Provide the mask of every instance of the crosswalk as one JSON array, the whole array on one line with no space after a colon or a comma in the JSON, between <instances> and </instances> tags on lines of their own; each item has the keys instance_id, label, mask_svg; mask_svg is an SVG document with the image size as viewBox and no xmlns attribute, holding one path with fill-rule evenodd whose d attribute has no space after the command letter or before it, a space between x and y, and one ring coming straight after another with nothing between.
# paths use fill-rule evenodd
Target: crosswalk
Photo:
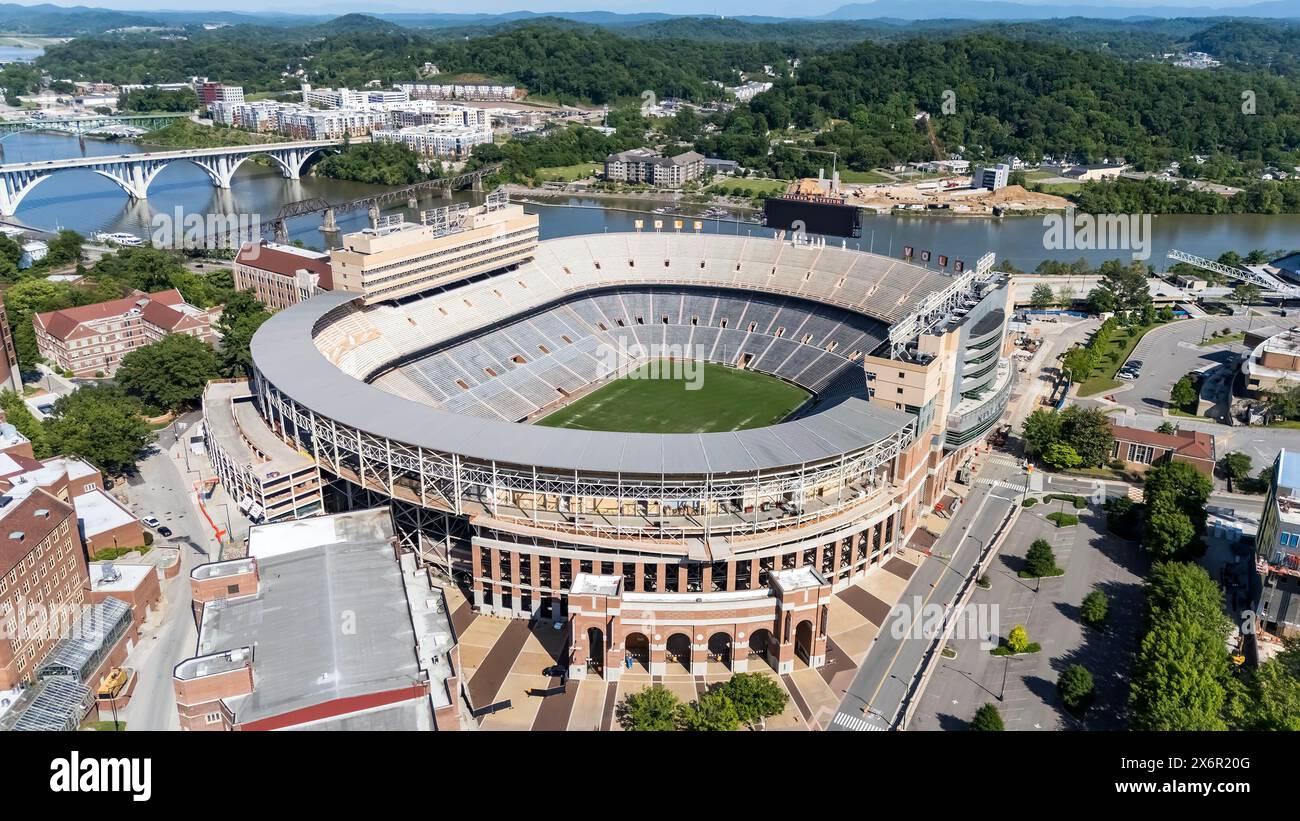
<instances>
[{"instance_id":1,"label":"crosswalk","mask_svg":"<svg viewBox=\"0 0 1300 821\"><path fill-rule=\"evenodd\" d=\"M876 719L869 720L865 717L839 711L832 722L850 731L887 731L888 727L882 726Z\"/></svg>"},{"instance_id":2,"label":"crosswalk","mask_svg":"<svg viewBox=\"0 0 1300 821\"><path fill-rule=\"evenodd\" d=\"M1004 480L985 479L977 479L977 484L988 485L995 488L999 488L1013 490L1018 492L1024 490L1025 486L1025 482L1012 482Z\"/></svg>"}]
</instances>

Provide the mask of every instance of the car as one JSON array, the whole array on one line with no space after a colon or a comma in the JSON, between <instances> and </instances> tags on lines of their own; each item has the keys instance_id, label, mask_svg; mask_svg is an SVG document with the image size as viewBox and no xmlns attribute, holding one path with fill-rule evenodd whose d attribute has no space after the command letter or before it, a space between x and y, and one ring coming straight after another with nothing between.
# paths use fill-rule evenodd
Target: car
<instances>
[{"instance_id":1,"label":"car","mask_svg":"<svg viewBox=\"0 0 1300 821\"><path fill-rule=\"evenodd\" d=\"M1127 380L1133 380L1137 378L1137 374L1135 372L1128 370L1120 370L1116 375L1116 379Z\"/></svg>"},{"instance_id":2,"label":"car","mask_svg":"<svg viewBox=\"0 0 1300 821\"><path fill-rule=\"evenodd\" d=\"M173 535L173 531L169 527L160 525L156 528L158 533L163 537L170 537Z\"/></svg>"},{"instance_id":3,"label":"car","mask_svg":"<svg viewBox=\"0 0 1300 821\"><path fill-rule=\"evenodd\" d=\"M160 521L154 516L147 516L141 519L142 523L151 528L159 528L161 525Z\"/></svg>"},{"instance_id":4,"label":"car","mask_svg":"<svg viewBox=\"0 0 1300 821\"><path fill-rule=\"evenodd\" d=\"M554 665L546 668L542 671L543 675L551 677L558 677L563 678L567 676L567 667L560 665Z\"/></svg>"}]
</instances>

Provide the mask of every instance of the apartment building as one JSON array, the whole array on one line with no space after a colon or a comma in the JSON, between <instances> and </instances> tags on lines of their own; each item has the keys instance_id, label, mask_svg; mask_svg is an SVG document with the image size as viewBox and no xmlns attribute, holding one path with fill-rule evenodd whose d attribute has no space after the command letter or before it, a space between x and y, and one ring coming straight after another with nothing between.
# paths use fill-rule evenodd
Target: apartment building
<instances>
[{"instance_id":1,"label":"apartment building","mask_svg":"<svg viewBox=\"0 0 1300 821\"><path fill-rule=\"evenodd\" d=\"M464 158L469 156L475 146L493 142L493 134L487 126L425 125L398 129L385 129L373 131L372 137L376 142L395 143L404 145L412 151L425 157L452 158Z\"/></svg>"},{"instance_id":2,"label":"apartment building","mask_svg":"<svg viewBox=\"0 0 1300 821\"><path fill-rule=\"evenodd\" d=\"M33 318L37 345L41 355L61 369L80 377L112 376L125 355L131 351L155 342L172 333L185 333L211 343L212 331L207 312L186 302L176 288L149 294L141 292L116 300L37 314Z\"/></svg>"},{"instance_id":3,"label":"apartment building","mask_svg":"<svg viewBox=\"0 0 1300 821\"><path fill-rule=\"evenodd\" d=\"M206 106L218 103L233 105L242 104L245 100L243 86L229 85L217 82L202 82L196 89L201 103Z\"/></svg>"},{"instance_id":4,"label":"apartment building","mask_svg":"<svg viewBox=\"0 0 1300 821\"><path fill-rule=\"evenodd\" d=\"M516 87L512 85L488 84L444 84L422 83L402 83L395 87L406 93L410 99L512 100L516 95Z\"/></svg>"},{"instance_id":5,"label":"apartment building","mask_svg":"<svg viewBox=\"0 0 1300 821\"><path fill-rule=\"evenodd\" d=\"M309 298L316 293L333 287L328 254L285 244L262 241L257 245L245 244L235 257L233 268L234 287L238 290L251 291L269 310L281 310Z\"/></svg>"},{"instance_id":6,"label":"apartment building","mask_svg":"<svg viewBox=\"0 0 1300 821\"><path fill-rule=\"evenodd\" d=\"M673 157L662 157L646 149L634 149L609 155L605 162L605 176L606 180L649 184L658 187L676 188L700 177L704 169L704 157L693 150Z\"/></svg>"},{"instance_id":7,"label":"apartment building","mask_svg":"<svg viewBox=\"0 0 1300 821\"><path fill-rule=\"evenodd\" d=\"M538 216L525 213L522 206L511 204L504 192L493 192L482 206L471 208L463 204L426 212L423 223L401 223L382 225L342 236L342 247L331 251L331 272L335 289L362 293L365 304L397 299L480 274L521 264L533 257L538 239Z\"/></svg>"}]
</instances>

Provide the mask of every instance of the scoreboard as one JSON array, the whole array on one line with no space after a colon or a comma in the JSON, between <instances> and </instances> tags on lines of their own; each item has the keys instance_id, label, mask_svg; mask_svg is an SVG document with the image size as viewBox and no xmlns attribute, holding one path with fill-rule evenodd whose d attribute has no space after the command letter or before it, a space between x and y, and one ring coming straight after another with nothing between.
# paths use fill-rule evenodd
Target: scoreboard
<instances>
[{"instance_id":1,"label":"scoreboard","mask_svg":"<svg viewBox=\"0 0 1300 821\"><path fill-rule=\"evenodd\" d=\"M860 208L832 200L795 197L766 197L764 204L764 223L766 227L789 230L801 230L806 233L842 237L859 237L861 233Z\"/></svg>"}]
</instances>

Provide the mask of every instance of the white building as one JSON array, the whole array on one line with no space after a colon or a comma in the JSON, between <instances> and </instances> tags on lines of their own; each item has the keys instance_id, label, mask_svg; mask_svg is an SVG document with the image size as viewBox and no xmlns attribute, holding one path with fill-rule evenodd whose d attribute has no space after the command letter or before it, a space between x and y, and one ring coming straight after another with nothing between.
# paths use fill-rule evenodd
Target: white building
<instances>
[{"instance_id":1,"label":"white building","mask_svg":"<svg viewBox=\"0 0 1300 821\"><path fill-rule=\"evenodd\" d=\"M371 136L378 142L401 143L424 157L467 157L472 151L474 146L492 142L492 132L490 128L480 126L427 125L396 129L375 130Z\"/></svg>"}]
</instances>

